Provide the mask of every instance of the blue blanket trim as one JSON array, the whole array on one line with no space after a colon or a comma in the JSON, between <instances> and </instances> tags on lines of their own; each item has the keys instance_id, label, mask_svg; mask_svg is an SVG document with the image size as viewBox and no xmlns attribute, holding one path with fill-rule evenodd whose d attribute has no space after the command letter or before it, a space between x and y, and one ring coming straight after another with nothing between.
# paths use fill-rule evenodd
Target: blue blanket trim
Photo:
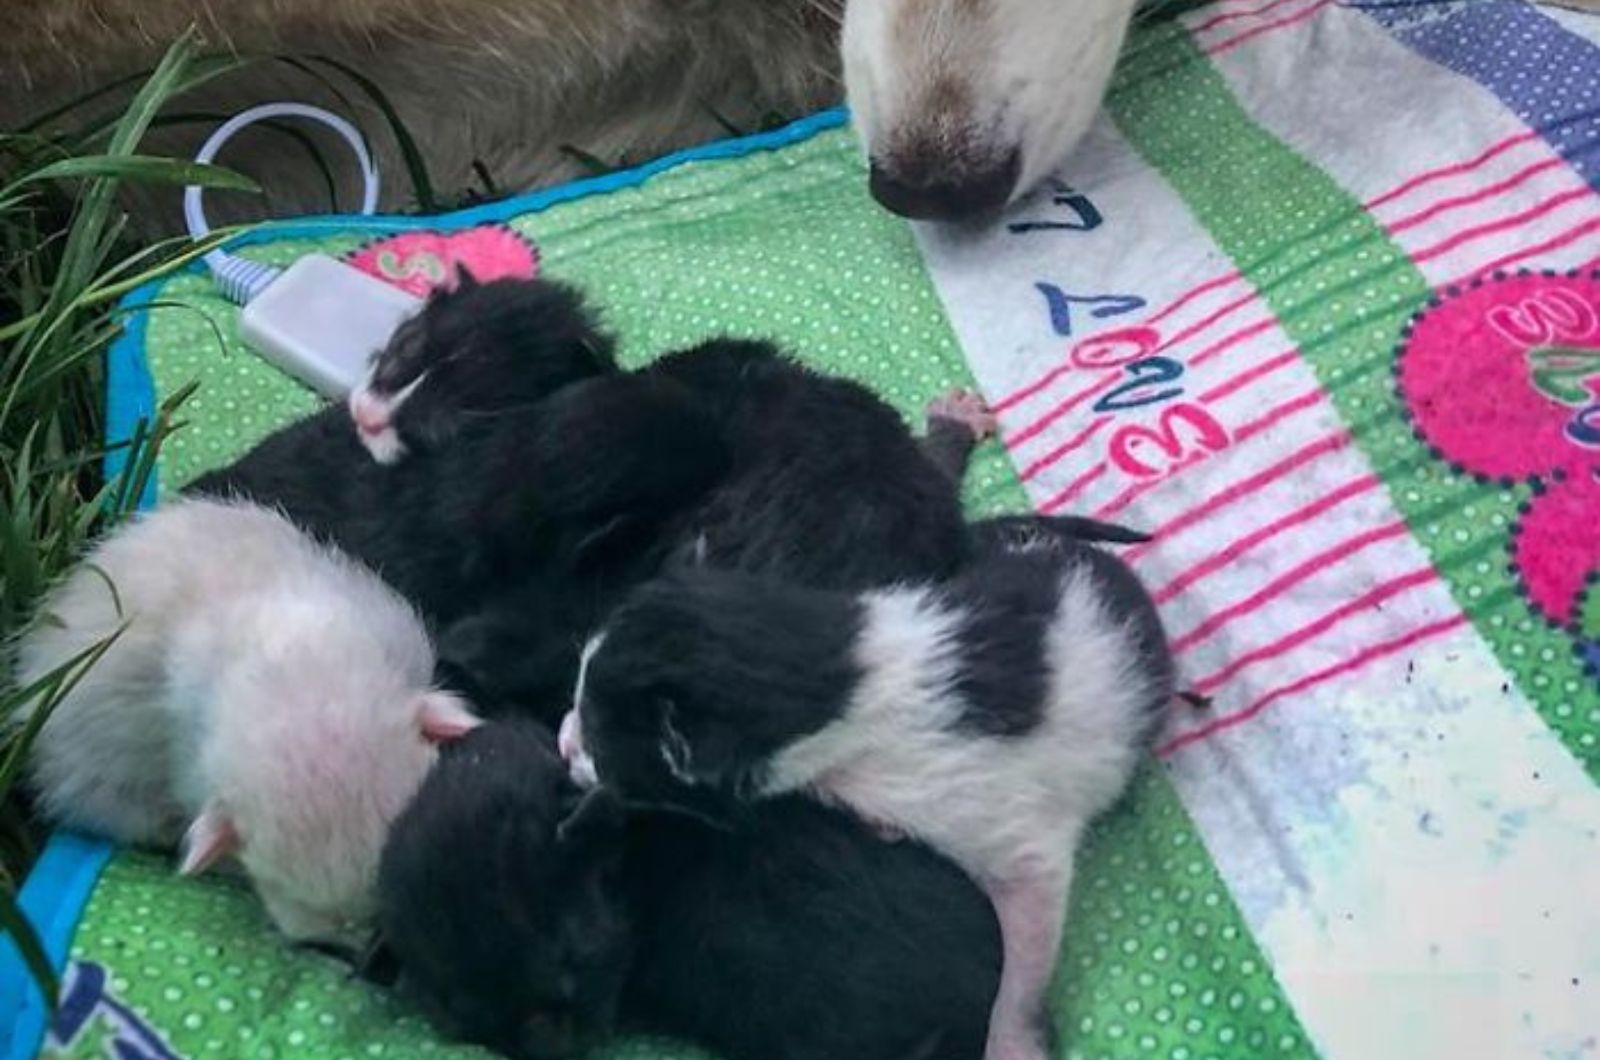
<instances>
[{"instance_id":1,"label":"blue blanket trim","mask_svg":"<svg viewBox=\"0 0 1600 1060\"><path fill-rule=\"evenodd\" d=\"M448 214L428 217L328 215L265 225L230 243L232 247L345 232L382 234L411 230L450 230L509 219L586 197L639 186L658 174L686 163L731 159L793 145L846 124L849 116L841 107L806 117L774 131L690 148L634 168ZM63 969L75 927L113 850L111 844L65 832L54 833L21 891L23 914L35 925L56 968ZM165 278L154 280L130 293L119 306L128 323L107 353L106 435L109 444L130 439L141 422L153 419L158 398L144 353L147 314L142 310L156 300ZM0 1060L33 1060L42 1042L47 1020L43 1003L10 939L0 939ZM119 474L128 459L124 450L114 450L105 457L107 476ZM158 491L154 474L140 499L140 507L153 507ZM198 262L187 271L202 271Z\"/></svg>"},{"instance_id":2,"label":"blue blanket trim","mask_svg":"<svg viewBox=\"0 0 1600 1060\"><path fill-rule=\"evenodd\" d=\"M54 834L31 872L19 896L22 913L36 928L50 961L59 970L64 968L75 928L103 867L114 852L111 843L63 831ZM36 989L14 944L8 936L0 939L0 1057L4 1060L33 1060L39 1048L47 1021L43 998Z\"/></svg>"}]
</instances>

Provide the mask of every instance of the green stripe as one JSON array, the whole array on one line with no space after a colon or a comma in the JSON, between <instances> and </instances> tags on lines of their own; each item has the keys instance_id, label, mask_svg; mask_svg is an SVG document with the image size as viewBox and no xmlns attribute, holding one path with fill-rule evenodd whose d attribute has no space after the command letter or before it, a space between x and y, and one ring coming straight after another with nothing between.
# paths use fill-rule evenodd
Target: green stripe
<instances>
[{"instance_id":1,"label":"green stripe","mask_svg":"<svg viewBox=\"0 0 1600 1060\"><path fill-rule=\"evenodd\" d=\"M1600 689L1580 671L1567 635L1551 629L1518 598L1504 557L1510 526L1531 490L1482 484L1430 458L1409 428L1389 370L1405 324L1432 294L1423 275L1356 198L1249 118L1217 70L1188 38L1171 38L1159 63L1144 52L1133 73L1120 72L1109 107L1125 137L1164 177L1262 298L1312 367L1368 459L1383 477L1392 499L1440 570L1457 601L1566 747L1600 780ZM1446 552L1482 543L1486 555L1468 566L1445 563Z\"/></svg>"}]
</instances>

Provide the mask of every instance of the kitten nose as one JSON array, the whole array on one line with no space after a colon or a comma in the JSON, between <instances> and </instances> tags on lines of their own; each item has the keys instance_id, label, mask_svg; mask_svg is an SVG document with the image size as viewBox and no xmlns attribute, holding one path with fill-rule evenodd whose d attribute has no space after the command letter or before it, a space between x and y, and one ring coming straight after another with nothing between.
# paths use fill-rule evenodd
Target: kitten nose
<instances>
[{"instance_id":1,"label":"kitten nose","mask_svg":"<svg viewBox=\"0 0 1600 1060\"><path fill-rule=\"evenodd\" d=\"M953 221L997 213L1012 197L1020 172L1020 155L1016 149L992 162L971 166L942 165L937 159L903 164L872 162L870 170L869 189L873 197L889 211L911 219Z\"/></svg>"},{"instance_id":2,"label":"kitten nose","mask_svg":"<svg viewBox=\"0 0 1600 1060\"><path fill-rule=\"evenodd\" d=\"M350 413L358 429L365 434L377 434L383 432L389 425L387 409L382 401L363 389L353 392L350 399Z\"/></svg>"}]
</instances>

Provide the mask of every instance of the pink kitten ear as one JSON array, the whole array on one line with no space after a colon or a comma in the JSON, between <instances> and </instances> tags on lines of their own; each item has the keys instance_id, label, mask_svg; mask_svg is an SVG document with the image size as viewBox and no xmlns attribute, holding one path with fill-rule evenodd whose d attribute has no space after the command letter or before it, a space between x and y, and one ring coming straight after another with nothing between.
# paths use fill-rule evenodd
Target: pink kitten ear
<instances>
[{"instance_id":1,"label":"pink kitten ear","mask_svg":"<svg viewBox=\"0 0 1600 1060\"><path fill-rule=\"evenodd\" d=\"M240 848L241 842L232 820L219 807L209 806L189 826L182 841L179 875L190 876L203 873L217 862Z\"/></svg>"},{"instance_id":2,"label":"pink kitten ear","mask_svg":"<svg viewBox=\"0 0 1600 1060\"><path fill-rule=\"evenodd\" d=\"M453 742L481 724L482 720L472 713L465 702L451 693L436 691L425 694L418 702L417 717L419 728L425 739L436 744Z\"/></svg>"}]
</instances>

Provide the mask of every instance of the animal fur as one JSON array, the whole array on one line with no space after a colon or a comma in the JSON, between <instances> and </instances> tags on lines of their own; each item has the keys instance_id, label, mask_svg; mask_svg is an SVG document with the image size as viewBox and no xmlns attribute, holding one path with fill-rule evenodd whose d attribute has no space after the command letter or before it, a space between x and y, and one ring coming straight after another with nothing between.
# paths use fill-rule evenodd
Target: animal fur
<instances>
[{"instance_id":1,"label":"animal fur","mask_svg":"<svg viewBox=\"0 0 1600 1060\"><path fill-rule=\"evenodd\" d=\"M377 359L378 373L419 361L430 367L400 383L409 396L384 406L384 426L375 436L390 439L392 463L375 462L345 408L329 408L272 435L230 467L203 476L186 488L193 494L243 497L280 508L296 523L368 564L437 623L446 624L525 578L551 575L650 541L663 523L719 481L728 458L718 426L693 391L668 379L620 373L609 359L609 343L590 327L579 301L565 288L545 282L500 281L437 296L396 337L392 349Z\"/></svg>"},{"instance_id":2,"label":"animal fur","mask_svg":"<svg viewBox=\"0 0 1600 1060\"><path fill-rule=\"evenodd\" d=\"M586 169L566 145L603 159L637 163L678 147L726 135L725 121L748 129L772 112L793 117L849 97L879 199L897 212L949 220L989 212L1026 194L1069 155L1097 111L1136 0L624 0L9 0L0 9L0 128L152 64L186 26L197 25L214 48L251 55L324 55L354 67L378 85L418 141L437 185L450 195L481 186L475 164L491 174L499 190L512 191L582 175ZM322 80L281 62L263 62L210 81L178 107L228 114L269 99L307 100L350 113L373 139L387 184L382 204L388 211L413 205L400 153L377 106L346 81L341 99ZM282 216L329 210L316 167L273 132L257 131L222 159L254 176L268 190L264 200L211 197L213 218ZM174 229L179 218L175 194L149 194L134 219L147 229ZM208 130L204 126L159 131L150 146L190 155ZM350 196L353 169L341 145L325 144Z\"/></svg>"},{"instance_id":3,"label":"animal fur","mask_svg":"<svg viewBox=\"0 0 1600 1060\"><path fill-rule=\"evenodd\" d=\"M976 535L995 545L947 585L909 585L854 594L828 593L723 572L691 571L647 585L615 613L586 650L575 696L575 722L564 726L563 751L578 767L631 798L682 803L702 813L719 798L733 803L801 791L849 808L882 829L920 839L966 868L995 902L1004 942L1005 964L985 1052L986 1060L1043 1060L1037 1024L1058 947L1075 846L1088 823L1120 795L1173 693L1173 666L1155 609L1132 573L1110 556L1080 542L1087 524L1038 521L1032 539L1007 532Z\"/></svg>"},{"instance_id":4,"label":"animal fur","mask_svg":"<svg viewBox=\"0 0 1600 1060\"><path fill-rule=\"evenodd\" d=\"M111 535L47 597L39 620L17 647L17 679L26 687L110 635L117 638L48 717L31 752L30 777L41 807L50 819L124 842L170 847L185 837L184 871L199 871L225 854L236 852L275 923L291 938L334 940L371 915L378 856L389 823L408 800L436 755L429 738L454 735L476 723L458 700L430 688L435 657L416 612L369 571L308 539L280 516L253 506L186 500L149 514Z\"/></svg>"},{"instance_id":5,"label":"animal fur","mask_svg":"<svg viewBox=\"0 0 1600 1060\"><path fill-rule=\"evenodd\" d=\"M562 149L569 144L597 158L642 161L679 147L726 135L719 118L753 128L767 112L797 115L838 101L835 0L8 0L0 8L0 127L7 127L122 76L150 67L186 26L197 24L210 48L250 55L324 55L357 68L379 86L421 146L438 188L451 195L482 186L473 165L480 163L504 192L586 175L586 167ZM229 114L265 100L290 99L319 103L354 118L373 142L386 183L383 209L406 209L414 205L401 156L381 112L353 84L332 73L345 98L338 98L319 80L280 62L263 62L209 82L173 108ZM267 190L266 199L207 196L214 218L328 212L317 168L280 135L258 130L241 138L221 159L254 175ZM209 126L161 132L152 145L191 155ZM175 196L160 196L137 219L148 226L174 228L179 218ZM352 196L356 186L346 150L330 139L325 155L344 175L343 192Z\"/></svg>"},{"instance_id":6,"label":"animal fur","mask_svg":"<svg viewBox=\"0 0 1600 1060\"><path fill-rule=\"evenodd\" d=\"M625 811L604 789L585 797L571 784L545 730L521 721L486 724L449 749L397 823L383 857L381 893L385 934L409 986L442 1028L521 1059L581 1055L584 1039L616 1025L683 1037L735 1060L976 1060L999 975L999 931L982 895L960 871L916 843L883 843L845 814L797 797L765 801L741 828L716 829L679 815Z\"/></svg>"}]
</instances>

